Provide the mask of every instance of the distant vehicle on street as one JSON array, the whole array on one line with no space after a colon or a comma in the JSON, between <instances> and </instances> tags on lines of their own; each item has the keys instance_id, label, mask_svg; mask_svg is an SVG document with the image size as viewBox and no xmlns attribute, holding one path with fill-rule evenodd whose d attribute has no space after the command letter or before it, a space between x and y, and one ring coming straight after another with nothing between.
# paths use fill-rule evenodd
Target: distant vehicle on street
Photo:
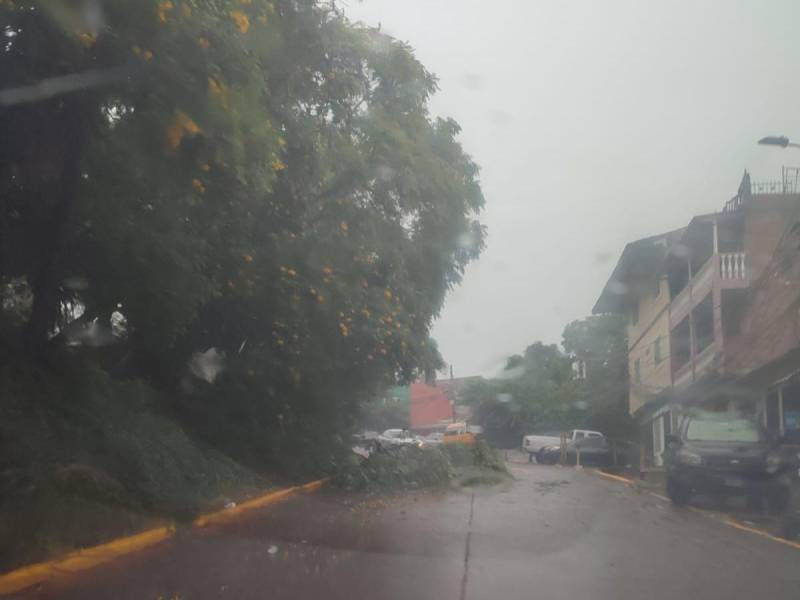
<instances>
[{"instance_id":1,"label":"distant vehicle on street","mask_svg":"<svg viewBox=\"0 0 800 600\"><path fill-rule=\"evenodd\" d=\"M539 460L541 451L546 447L551 446L560 446L561 442L561 436L560 432L551 432L542 434L531 434L524 436L522 442L523 450L528 452L529 462L533 462L533 458L536 457L538 462L544 462ZM567 433L567 441L570 442L586 438L600 438L604 437L602 433L595 431L574 429Z\"/></svg>"},{"instance_id":2,"label":"distant vehicle on street","mask_svg":"<svg viewBox=\"0 0 800 600\"><path fill-rule=\"evenodd\" d=\"M675 505L686 505L694 493L707 493L722 499L729 496L747 496L749 504L760 508L762 498L766 498L770 511L783 511L788 503L790 482L786 474L786 463L782 460L776 440L770 440L761 425L753 419L740 413L724 412L697 412L684 418L677 432L667 436L666 462L667 494Z\"/></svg>"},{"instance_id":3,"label":"distant vehicle on street","mask_svg":"<svg viewBox=\"0 0 800 600\"><path fill-rule=\"evenodd\" d=\"M442 432L434 432L422 438L424 444L429 445L439 445L443 443L443 439L444 435Z\"/></svg>"},{"instance_id":4,"label":"distant vehicle on street","mask_svg":"<svg viewBox=\"0 0 800 600\"><path fill-rule=\"evenodd\" d=\"M385 448L408 446L415 446L420 447L424 444L419 438L415 436L407 429L387 429L379 436L374 440L376 447Z\"/></svg>"},{"instance_id":5,"label":"distant vehicle on street","mask_svg":"<svg viewBox=\"0 0 800 600\"><path fill-rule=\"evenodd\" d=\"M580 465L606 466L612 464L612 450L610 444L605 436L592 435L568 441L566 445L565 460L567 464L577 464L578 455L580 451ZM537 461L546 464L555 464L561 459L561 448L560 444L543 448L537 455Z\"/></svg>"},{"instance_id":6,"label":"distant vehicle on street","mask_svg":"<svg viewBox=\"0 0 800 600\"><path fill-rule=\"evenodd\" d=\"M375 447L376 441L379 436L378 432L366 430L355 434L351 438L353 452L365 458L367 458Z\"/></svg>"},{"instance_id":7,"label":"distant vehicle on street","mask_svg":"<svg viewBox=\"0 0 800 600\"><path fill-rule=\"evenodd\" d=\"M443 438L443 443L447 444L452 443L458 443L475 444L476 436L469 428L465 422L459 422L447 425Z\"/></svg>"},{"instance_id":8,"label":"distant vehicle on street","mask_svg":"<svg viewBox=\"0 0 800 600\"><path fill-rule=\"evenodd\" d=\"M366 430L353 435L352 439L355 444L364 445L368 444L371 441L379 437L379 433L375 431Z\"/></svg>"}]
</instances>

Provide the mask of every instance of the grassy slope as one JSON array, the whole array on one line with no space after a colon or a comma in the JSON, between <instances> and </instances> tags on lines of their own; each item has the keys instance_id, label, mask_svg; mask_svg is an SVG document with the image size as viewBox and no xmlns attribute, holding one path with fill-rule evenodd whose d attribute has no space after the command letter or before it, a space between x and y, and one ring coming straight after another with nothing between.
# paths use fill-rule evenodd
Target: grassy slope
<instances>
[{"instance_id":1,"label":"grassy slope","mask_svg":"<svg viewBox=\"0 0 800 600\"><path fill-rule=\"evenodd\" d=\"M202 510L223 505L227 497L237 497L269 487L266 480L218 452L197 445L179 425L158 411L158 395L141 381L116 381L100 370L83 370L80 375L59 376L8 366L0 370L0 540L0 571L141 529L167 519L185 520Z\"/></svg>"}]
</instances>

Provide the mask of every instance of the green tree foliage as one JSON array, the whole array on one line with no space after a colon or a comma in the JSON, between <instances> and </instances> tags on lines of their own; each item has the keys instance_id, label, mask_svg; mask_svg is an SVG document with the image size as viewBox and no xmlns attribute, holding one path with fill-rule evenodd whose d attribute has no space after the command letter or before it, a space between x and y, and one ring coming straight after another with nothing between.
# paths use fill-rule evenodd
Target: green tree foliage
<instances>
[{"instance_id":1,"label":"green tree foliage","mask_svg":"<svg viewBox=\"0 0 800 600\"><path fill-rule=\"evenodd\" d=\"M528 347L523 354L510 357L500 378L475 382L464 391L465 401L474 407L476 420L485 427L487 436L495 443L512 446L518 445L521 436L527 433L582 428L597 429L614 438L627 438L631 431L631 422L627 413L626 344L624 322L617 317L603 315L572 322L564 328L563 339L564 353L556 345L547 345L537 342ZM577 379L572 367L575 360L586 361L586 379Z\"/></svg>"},{"instance_id":2,"label":"green tree foliage","mask_svg":"<svg viewBox=\"0 0 800 600\"><path fill-rule=\"evenodd\" d=\"M562 345L568 354L585 365L585 379L580 381L579 393L586 410L585 422L615 438L629 439L633 433L633 423L628 413L627 396L628 392L627 339L624 318L618 315L594 315L568 324L564 329Z\"/></svg>"},{"instance_id":3,"label":"green tree foliage","mask_svg":"<svg viewBox=\"0 0 800 600\"><path fill-rule=\"evenodd\" d=\"M361 406L361 415L358 420L360 427L366 430L381 432L390 428L410 428L410 390L408 386L397 386L388 390L378 398Z\"/></svg>"},{"instance_id":4,"label":"green tree foliage","mask_svg":"<svg viewBox=\"0 0 800 600\"><path fill-rule=\"evenodd\" d=\"M0 312L3 354L57 366L64 350L97 360L115 374L146 379L171 395L174 414L205 440L257 461L292 451L300 433L337 432L351 425L359 402L395 381L406 380L441 363L428 332L446 294L483 247L484 229L476 218L483 205L477 167L459 146L455 121L431 118L426 108L437 82L406 45L375 30L352 26L333 4L316 0L183 0L47 1L0 1L6 48L0 55L4 93L0 124L4 139L0 164L0 285L26 283L33 300L25 320ZM221 375L206 382L190 376L186 361L212 347L225 365ZM116 342L97 356L90 347L110 337Z\"/></svg>"}]
</instances>

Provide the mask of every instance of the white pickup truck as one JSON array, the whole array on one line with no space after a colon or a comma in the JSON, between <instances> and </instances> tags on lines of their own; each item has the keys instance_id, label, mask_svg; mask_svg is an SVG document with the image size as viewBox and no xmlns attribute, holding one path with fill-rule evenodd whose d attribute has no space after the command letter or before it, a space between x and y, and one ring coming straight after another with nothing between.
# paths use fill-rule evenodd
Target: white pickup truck
<instances>
[{"instance_id":1,"label":"white pickup truck","mask_svg":"<svg viewBox=\"0 0 800 600\"><path fill-rule=\"evenodd\" d=\"M550 433L540 434L542 435L532 434L524 436L522 442L522 447L529 455L529 462L533 462L533 458L538 455L545 447L552 446L559 446L561 442L561 433ZM568 442L573 442L584 438L597 437L603 437L602 433L595 431L574 429L566 433Z\"/></svg>"}]
</instances>

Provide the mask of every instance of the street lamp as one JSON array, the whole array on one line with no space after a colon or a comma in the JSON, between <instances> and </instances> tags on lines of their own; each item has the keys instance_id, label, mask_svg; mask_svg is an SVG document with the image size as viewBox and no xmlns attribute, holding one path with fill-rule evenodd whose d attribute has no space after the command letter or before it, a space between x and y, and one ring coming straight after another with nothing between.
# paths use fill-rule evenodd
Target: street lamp
<instances>
[{"instance_id":1,"label":"street lamp","mask_svg":"<svg viewBox=\"0 0 800 600\"><path fill-rule=\"evenodd\" d=\"M766 136L759 140L758 144L762 145L775 146L785 148L790 146L800 148L800 144L790 142L789 138L785 136Z\"/></svg>"}]
</instances>

